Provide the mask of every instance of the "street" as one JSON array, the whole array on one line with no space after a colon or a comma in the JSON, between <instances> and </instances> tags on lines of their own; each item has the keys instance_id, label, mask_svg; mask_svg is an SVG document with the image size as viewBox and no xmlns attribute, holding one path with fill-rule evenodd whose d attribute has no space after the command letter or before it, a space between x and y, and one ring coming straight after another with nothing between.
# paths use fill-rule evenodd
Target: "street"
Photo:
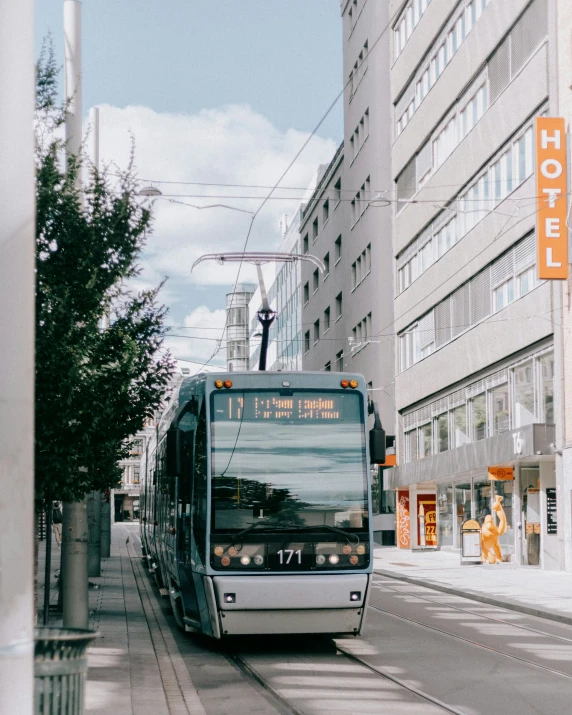
<instances>
[{"instance_id":1,"label":"street","mask_svg":"<svg viewBox=\"0 0 572 715\"><path fill-rule=\"evenodd\" d=\"M179 632L168 604L141 563L137 525L115 525L114 532L122 542L129 533L128 553L159 666L169 712L190 712L217 715L256 713L352 714L363 713L407 714L448 712L469 715L494 713L528 715L566 713L572 693L572 627L376 575L369 603L365 633L361 638L281 637L246 637L217 641ZM152 693L134 682L132 710L117 710L138 715L149 712L160 713L145 695ZM87 713L104 713L103 702L97 706L88 685ZM95 677L105 686L105 669L92 670L88 679ZM145 668L137 676L145 681Z\"/></svg>"}]
</instances>

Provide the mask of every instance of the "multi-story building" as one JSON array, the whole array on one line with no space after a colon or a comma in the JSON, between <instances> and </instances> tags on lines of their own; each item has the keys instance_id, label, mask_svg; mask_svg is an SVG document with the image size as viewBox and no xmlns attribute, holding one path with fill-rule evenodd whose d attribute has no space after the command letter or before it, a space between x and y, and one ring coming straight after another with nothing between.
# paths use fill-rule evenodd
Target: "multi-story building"
<instances>
[{"instance_id":1,"label":"multi-story building","mask_svg":"<svg viewBox=\"0 0 572 715\"><path fill-rule=\"evenodd\" d=\"M235 291L226 295L226 308L227 312L226 331L226 337L227 369L237 371L247 371L249 367L249 330L248 307L249 303L252 298L255 288L254 284L238 284Z\"/></svg>"},{"instance_id":2,"label":"multi-story building","mask_svg":"<svg viewBox=\"0 0 572 715\"><path fill-rule=\"evenodd\" d=\"M332 370L362 373L365 377L371 398L376 404L387 435L395 435L393 292L393 275L391 237L392 214L387 192L391 185L391 175L389 70L390 62L388 33L383 31L389 20L388 3L368 0L342 0L341 7L343 26L344 140L304 209L300 229L302 251L314 254L326 263L326 273L322 276L309 263L302 266L303 367L309 370ZM375 474L374 530L378 541L392 543L395 522L390 494L383 495L379 472Z\"/></svg>"},{"instance_id":3,"label":"multi-story building","mask_svg":"<svg viewBox=\"0 0 572 715\"><path fill-rule=\"evenodd\" d=\"M538 280L535 236L536 210L534 120L541 115L558 115L557 0L390 0L392 169L394 184L393 250L395 261L395 330L397 338L395 390L398 415L398 467L389 471L389 485L397 489L404 529L398 535L403 546L459 548L460 525L471 517L481 522L502 503L509 529L501 538L503 558L518 564L562 568L564 520L570 521L570 485L565 496L561 473L557 480L555 424L562 420L561 392L554 387L562 365L557 311L562 303L562 283ZM559 4L568 15L565 45L569 46L571 14L566 3ZM425 534L420 533L420 515L426 520Z\"/></svg>"},{"instance_id":4,"label":"multi-story building","mask_svg":"<svg viewBox=\"0 0 572 715\"><path fill-rule=\"evenodd\" d=\"M267 370L302 370L301 303L300 299L301 283L301 270L299 261L289 263L272 262L264 265L262 269L269 305L276 313L276 318L270 329L267 359ZM260 287L257 287L249 304L248 316L250 321L250 370L256 370L259 364L261 327L257 315L261 307ZM299 254L299 238L300 210L289 225L286 215L282 221L282 239L277 252Z\"/></svg>"}]
</instances>

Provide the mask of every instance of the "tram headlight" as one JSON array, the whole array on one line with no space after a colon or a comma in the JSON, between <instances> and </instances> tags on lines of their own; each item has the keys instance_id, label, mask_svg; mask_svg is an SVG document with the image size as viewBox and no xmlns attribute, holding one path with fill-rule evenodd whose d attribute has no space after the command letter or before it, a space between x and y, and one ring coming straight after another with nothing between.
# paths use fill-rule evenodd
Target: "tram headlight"
<instances>
[{"instance_id":1,"label":"tram headlight","mask_svg":"<svg viewBox=\"0 0 572 715\"><path fill-rule=\"evenodd\" d=\"M339 556L336 554L331 554L328 559L331 565L337 565L339 562Z\"/></svg>"},{"instance_id":2,"label":"tram headlight","mask_svg":"<svg viewBox=\"0 0 572 715\"><path fill-rule=\"evenodd\" d=\"M361 544L359 544L356 548L356 553L359 555L364 555L366 551L366 549L365 545Z\"/></svg>"},{"instance_id":3,"label":"tram headlight","mask_svg":"<svg viewBox=\"0 0 572 715\"><path fill-rule=\"evenodd\" d=\"M347 555L351 554L352 549L350 545L349 544L345 544L342 549L342 553L345 555Z\"/></svg>"},{"instance_id":4,"label":"tram headlight","mask_svg":"<svg viewBox=\"0 0 572 715\"><path fill-rule=\"evenodd\" d=\"M221 546L216 546L214 549L214 555L218 557L222 557L224 553L224 548Z\"/></svg>"},{"instance_id":5,"label":"tram headlight","mask_svg":"<svg viewBox=\"0 0 572 715\"><path fill-rule=\"evenodd\" d=\"M215 380L215 386L217 389L221 389L222 388L224 383L223 382L222 380Z\"/></svg>"},{"instance_id":6,"label":"tram headlight","mask_svg":"<svg viewBox=\"0 0 572 715\"><path fill-rule=\"evenodd\" d=\"M262 555L258 554L254 557L254 561L255 565L260 566L262 566L264 563L264 558Z\"/></svg>"},{"instance_id":7,"label":"tram headlight","mask_svg":"<svg viewBox=\"0 0 572 715\"><path fill-rule=\"evenodd\" d=\"M326 562L326 558L325 555L321 554L318 554L316 557L316 564L318 565L322 565Z\"/></svg>"},{"instance_id":8,"label":"tram headlight","mask_svg":"<svg viewBox=\"0 0 572 715\"><path fill-rule=\"evenodd\" d=\"M354 389L358 387L358 381L354 379L353 379L349 381L349 384L350 388Z\"/></svg>"},{"instance_id":9,"label":"tram headlight","mask_svg":"<svg viewBox=\"0 0 572 715\"><path fill-rule=\"evenodd\" d=\"M246 555L245 555L240 558L240 561L243 566L247 566L250 564L251 560L250 556Z\"/></svg>"},{"instance_id":10,"label":"tram headlight","mask_svg":"<svg viewBox=\"0 0 572 715\"><path fill-rule=\"evenodd\" d=\"M356 555L351 555L349 559L350 564L355 565L357 565L359 562L359 557Z\"/></svg>"},{"instance_id":11,"label":"tram headlight","mask_svg":"<svg viewBox=\"0 0 572 715\"><path fill-rule=\"evenodd\" d=\"M223 556L221 559L221 565L225 567L230 565L231 561L231 559L227 556Z\"/></svg>"}]
</instances>

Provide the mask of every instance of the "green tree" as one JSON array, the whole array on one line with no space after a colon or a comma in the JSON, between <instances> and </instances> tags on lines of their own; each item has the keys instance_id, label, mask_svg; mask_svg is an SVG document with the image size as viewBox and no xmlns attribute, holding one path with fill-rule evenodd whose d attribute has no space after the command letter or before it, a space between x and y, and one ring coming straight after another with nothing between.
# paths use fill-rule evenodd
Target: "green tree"
<instances>
[{"instance_id":1,"label":"green tree","mask_svg":"<svg viewBox=\"0 0 572 715\"><path fill-rule=\"evenodd\" d=\"M90 166L84 185L80 185L83 157L72 157L63 168L64 144L60 137L66 108L57 104L57 70L50 42L45 44L37 66L37 197L36 382L36 497L71 501L80 499L90 490L117 486L121 474L117 462L128 454L128 440L159 407L173 367L171 357L162 349L163 325L166 309L157 302L158 289L136 292L128 289L129 281L138 275L137 261L151 227L151 211L137 200L137 186L131 167L117 176ZM108 316L107 326L102 329L102 316Z\"/></svg>"}]
</instances>

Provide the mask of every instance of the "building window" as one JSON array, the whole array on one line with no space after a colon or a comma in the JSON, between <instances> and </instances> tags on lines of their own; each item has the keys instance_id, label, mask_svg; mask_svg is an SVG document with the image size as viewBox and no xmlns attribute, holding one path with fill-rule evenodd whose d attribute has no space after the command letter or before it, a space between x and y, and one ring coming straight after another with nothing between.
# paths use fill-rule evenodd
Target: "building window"
<instances>
[{"instance_id":1,"label":"building window","mask_svg":"<svg viewBox=\"0 0 572 715\"><path fill-rule=\"evenodd\" d=\"M138 468L134 468L133 473L133 483L136 484L140 484L140 469Z\"/></svg>"},{"instance_id":2,"label":"building window","mask_svg":"<svg viewBox=\"0 0 572 715\"><path fill-rule=\"evenodd\" d=\"M508 382L495 388L491 392L492 419L493 421L493 436L510 430L509 400L509 391Z\"/></svg>"},{"instance_id":3,"label":"building window","mask_svg":"<svg viewBox=\"0 0 572 715\"><path fill-rule=\"evenodd\" d=\"M329 200L325 200L323 206L323 224L324 226L327 222L329 218Z\"/></svg>"},{"instance_id":4,"label":"building window","mask_svg":"<svg viewBox=\"0 0 572 715\"><path fill-rule=\"evenodd\" d=\"M420 427L419 432L419 458L423 458L431 455L433 451L432 448L432 427L431 422Z\"/></svg>"},{"instance_id":5,"label":"building window","mask_svg":"<svg viewBox=\"0 0 572 715\"><path fill-rule=\"evenodd\" d=\"M318 218L316 217L312 225L312 239L314 243L317 240L318 236Z\"/></svg>"},{"instance_id":6,"label":"building window","mask_svg":"<svg viewBox=\"0 0 572 715\"><path fill-rule=\"evenodd\" d=\"M445 413L438 416L436 421L437 431L437 448L438 452L443 452L449 450L449 422L448 413Z\"/></svg>"},{"instance_id":7,"label":"building window","mask_svg":"<svg viewBox=\"0 0 572 715\"><path fill-rule=\"evenodd\" d=\"M529 360L515 368L513 373L514 387L514 427L521 427L533 423L535 418L534 391L534 372L533 361Z\"/></svg>"},{"instance_id":8,"label":"building window","mask_svg":"<svg viewBox=\"0 0 572 715\"><path fill-rule=\"evenodd\" d=\"M406 460L408 462L415 461L419 458L418 451L418 440L417 429L405 433Z\"/></svg>"},{"instance_id":9,"label":"building window","mask_svg":"<svg viewBox=\"0 0 572 715\"><path fill-rule=\"evenodd\" d=\"M320 323L319 319L314 322L314 344L315 344L319 341L320 337Z\"/></svg>"},{"instance_id":10,"label":"building window","mask_svg":"<svg viewBox=\"0 0 572 715\"><path fill-rule=\"evenodd\" d=\"M342 184L341 179L340 177L335 184L334 187L334 210L340 202L341 200L341 188Z\"/></svg>"},{"instance_id":11,"label":"building window","mask_svg":"<svg viewBox=\"0 0 572 715\"><path fill-rule=\"evenodd\" d=\"M486 428L487 422L486 399L486 395L484 393L473 398L471 402L472 424L472 441L479 441L487 437L487 432Z\"/></svg>"},{"instance_id":12,"label":"building window","mask_svg":"<svg viewBox=\"0 0 572 715\"><path fill-rule=\"evenodd\" d=\"M316 293L319 287L319 271L317 268L313 273L313 293Z\"/></svg>"},{"instance_id":13,"label":"building window","mask_svg":"<svg viewBox=\"0 0 572 715\"><path fill-rule=\"evenodd\" d=\"M306 331L305 333L304 340L304 350L307 354L310 350L310 331Z\"/></svg>"},{"instance_id":14,"label":"building window","mask_svg":"<svg viewBox=\"0 0 572 715\"><path fill-rule=\"evenodd\" d=\"M342 317L343 309L342 292L341 292L336 296L335 300L336 310L336 320L340 319Z\"/></svg>"},{"instance_id":15,"label":"building window","mask_svg":"<svg viewBox=\"0 0 572 715\"><path fill-rule=\"evenodd\" d=\"M309 282L306 282L304 286L304 305L308 304L310 296L309 287Z\"/></svg>"},{"instance_id":16,"label":"building window","mask_svg":"<svg viewBox=\"0 0 572 715\"><path fill-rule=\"evenodd\" d=\"M306 234L303 239L303 254L307 254L309 251L309 236L310 235Z\"/></svg>"},{"instance_id":17,"label":"building window","mask_svg":"<svg viewBox=\"0 0 572 715\"><path fill-rule=\"evenodd\" d=\"M344 356L343 351L344 350L340 351L336 354L336 368L338 372L343 372L344 368L343 358Z\"/></svg>"},{"instance_id":18,"label":"building window","mask_svg":"<svg viewBox=\"0 0 572 715\"><path fill-rule=\"evenodd\" d=\"M328 251L324 257L323 261L324 265L324 279L329 275L330 269L330 255Z\"/></svg>"},{"instance_id":19,"label":"building window","mask_svg":"<svg viewBox=\"0 0 572 715\"><path fill-rule=\"evenodd\" d=\"M544 414L540 416L544 423L550 424L554 424L554 406L553 402L554 394L553 390L554 376L554 355L551 353L541 357L539 361L540 365L540 395L541 409Z\"/></svg>"},{"instance_id":20,"label":"building window","mask_svg":"<svg viewBox=\"0 0 572 715\"><path fill-rule=\"evenodd\" d=\"M336 263L341 259L342 255L342 237L340 234L337 239L335 241L335 261Z\"/></svg>"},{"instance_id":21,"label":"building window","mask_svg":"<svg viewBox=\"0 0 572 715\"><path fill-rule=\"evenodd\" d=\"M328 331L330 328L330 307L328 306L324 311L324 332Z\"/></svg>"},{"instance_id":22,"label":"building window","mask_svg":"<svg viewBox=\"0 0 572 715\"><path fill-rule=\"evenodd\" d=\"M452 438L453 447L459 447L468 442L469 438L467 426L467 410L466 405L462 405L452 410L452 427L453 431Z\"/></svg>"},{"instance_id":23,"label":"building window","mask_svg":"<svg viewBox=\"0 0 572 715\"><path fill-rule=\"evenodd\" d=\"M324 371L327 372L331 372L331 362L329 361L325 364Z\"/></svg>"}]
</instances>

